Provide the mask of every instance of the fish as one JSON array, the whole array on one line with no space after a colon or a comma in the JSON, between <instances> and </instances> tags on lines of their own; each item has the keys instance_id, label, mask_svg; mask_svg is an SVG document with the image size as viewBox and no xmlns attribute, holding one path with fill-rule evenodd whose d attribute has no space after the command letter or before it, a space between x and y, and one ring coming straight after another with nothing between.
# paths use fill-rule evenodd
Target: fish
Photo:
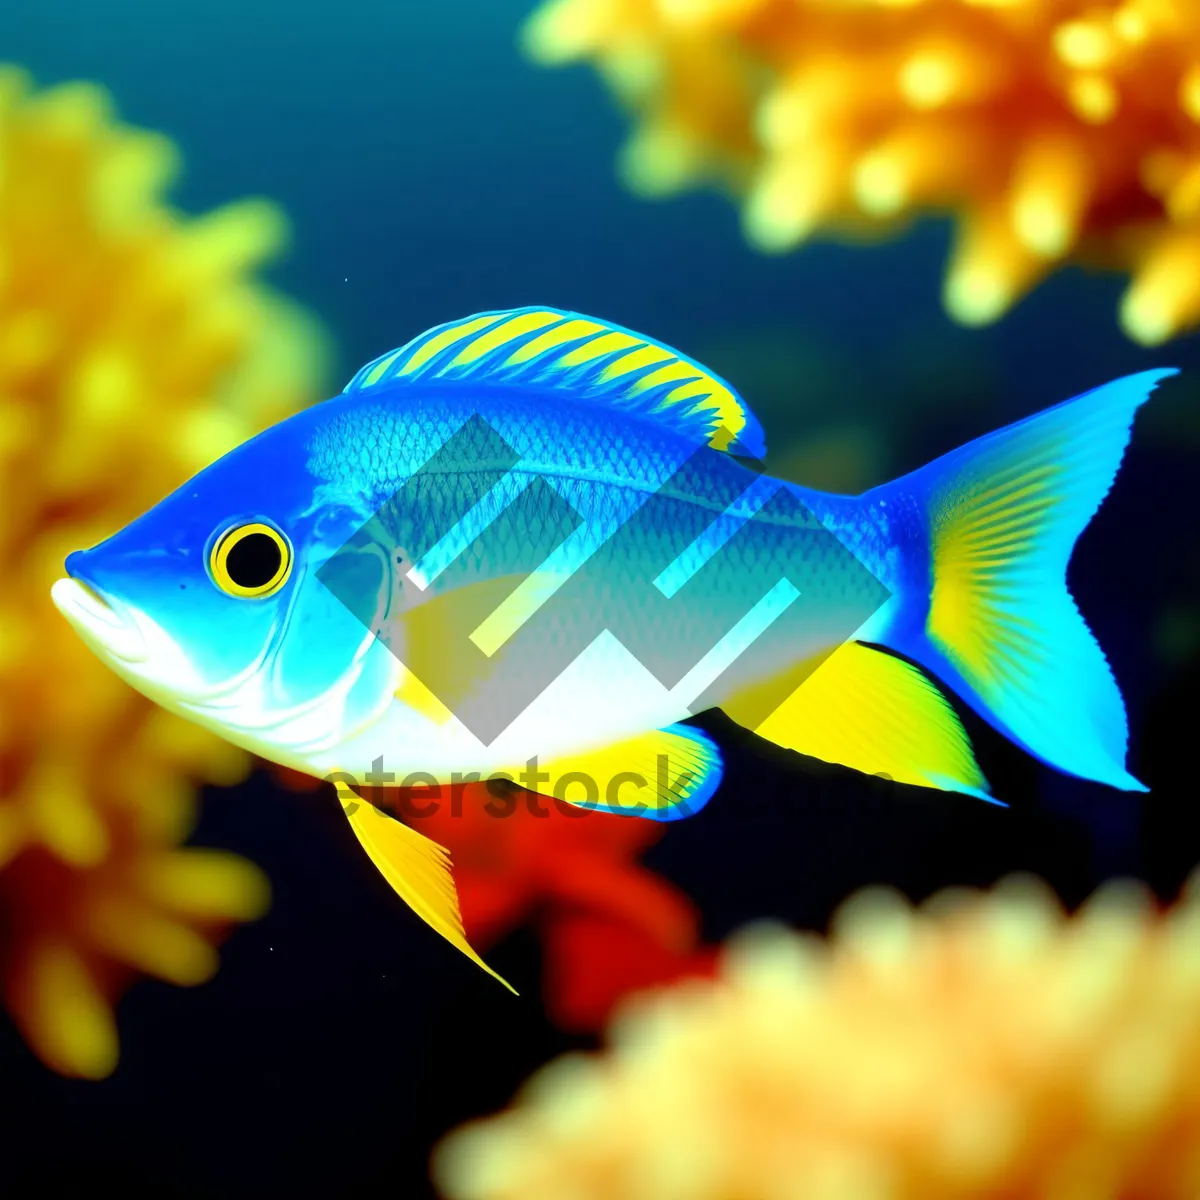
<instances>
[{"instance_id":1,"label":"fish","mask_svg":"<svg viewBox=\"0 0 1200 1200\"><path fill-rule=\"evenodd\" d=\"M716 793L725 764L717 740L688 719L715 708L777 746L870 774L997 803L951 696L1025 751L1058 771L1121 790L1147 790L1127 769L1128 720L1118 684L1066 586L1072 548L1115 481L1138 410L1173 367L1122 377L973 441L862 495L828 494L768 475L764 428L732 386L680 351L612 323L550 306L485 312L440 325L362 367L338 396L295 414L234 449L102 543L70 553L50 598L90 648L128 683L162 706L266 759L332 782L360 845L400 897L440 935L507 986L467 941L447 850L375 804L378 785L517 787L555 797L570 811L605 810L661 821L694 815Z\"/></svg>"}]
</instances>

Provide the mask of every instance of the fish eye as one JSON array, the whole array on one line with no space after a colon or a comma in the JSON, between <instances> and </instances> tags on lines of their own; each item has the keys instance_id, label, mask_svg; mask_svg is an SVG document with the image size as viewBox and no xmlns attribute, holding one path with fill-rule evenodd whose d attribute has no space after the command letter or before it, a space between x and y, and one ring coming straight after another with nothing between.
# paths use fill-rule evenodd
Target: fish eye
<instances>
[{"instance_id":1,"label":"fish eye","mask_svg":"<svg viewBox=\"0 0 1200 1200\"><path fill-rule=\"evenodd\" d=\"M290 574L293 556L290 544L279 531L261 521L232 527L219 537L213 547L209 563L211 577L218 588L230 595L243 598L265 598L276 593L286 582Z\"/></svg>"}]
</instances>

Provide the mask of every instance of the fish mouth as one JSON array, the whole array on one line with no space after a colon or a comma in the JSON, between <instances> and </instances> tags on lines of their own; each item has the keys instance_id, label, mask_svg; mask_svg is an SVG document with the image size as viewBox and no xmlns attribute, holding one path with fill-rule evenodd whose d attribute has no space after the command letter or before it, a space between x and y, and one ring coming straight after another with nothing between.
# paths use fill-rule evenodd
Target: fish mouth
<instances>
[{"instance_id":1,"label":"fish mouth","mask_svg":"<svg viewBox=\"0 0 1200 1200\"><path fill-rule=\"evenodd\" d=\"M132 616L122 611L94 585L78 578L61 578L52 585L50 596L53 603L90 646L102 654L121 662L133 664L145 662L148 656L146 640Z\"/></svg>"}]
</instances>

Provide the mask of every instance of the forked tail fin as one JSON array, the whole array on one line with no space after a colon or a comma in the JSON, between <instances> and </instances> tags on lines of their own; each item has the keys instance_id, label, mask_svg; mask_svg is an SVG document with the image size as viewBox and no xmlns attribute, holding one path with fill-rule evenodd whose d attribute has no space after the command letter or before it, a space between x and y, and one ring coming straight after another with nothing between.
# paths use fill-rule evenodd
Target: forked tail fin
<instances>
[{"instance_id":1,"label":"forked tail fin","mask_svg":"<svg viewBox=\"0 0 1200 1200\"><path fill-rule=\"evenodd\" d=\"M1006 736L1058 770L1125 790L1147 790L1125 768L1128 731L1123 699L1106 660L1069 593L1065 575L1073 547L1112 485L1130 436L1134 414L1160 380L1176 373L1168 368L1122 378L963 446L909 475L877 489L874 496L902 498L923 514L923 535L897 618L887 639L889 646L929 669Z\"/></svg>"}]
</instances>

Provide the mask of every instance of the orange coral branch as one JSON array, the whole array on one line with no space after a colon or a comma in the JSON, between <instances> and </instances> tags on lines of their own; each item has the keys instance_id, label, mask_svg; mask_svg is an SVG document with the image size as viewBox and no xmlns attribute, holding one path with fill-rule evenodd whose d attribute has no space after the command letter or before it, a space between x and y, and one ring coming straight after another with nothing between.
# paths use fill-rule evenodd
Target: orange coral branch
<instances>
[{"instance_id":1,"label":"orange coral branch","mask_svg":"<svg viewBox=\"0 0 1200 1200\"><path fill-rule=\"evenodd\" d=\"M841 910L829 942L770 927L743 933L725 948L717 977L647 993L619 1015L604 1054L559 1059L532 1079L509 1111L454 1132L435 1154L435 1179L453 1200L500 1200L555 1195L600 1200L672 1195L698 1200L766 1200L777 1196L1012 1197L1097 1195L1179 1200L1200 1190L1200 881L1177 910L1160 916L1137 890L1112 884L1069 919L1036 881L1013 879L989 895L944 895L916 912L892 892L865 892Z\"/></svg>"},{"instance_id":2,"label":"orange coral branch","mask_svg":"<svg viewBox=\"0 0 1200 1200\"><path fill-rule=\"evenodd\" d=\"M1120 321L1131 338L1154 345L1200 322L1200 44L1200 8L1188 0L547 0L525 27L525 45L535 60L551 64L587 58L595 62L639 123L621 158L628 184L651 195L715 181L742 194L746 236L764 251L787 251L817 233L893 232L903 218L929 209L954 213L962 227L942 296L949 314L968 326L993 322L1050 271L1070 260L1127 271L1134 279L1121 304Z\"/></svg>"},{"instance_id":3,"label":"orange coral branch","mask_svg":"<svg viewBox=\"0 0 1200 1200\"><path fill-rule=\"evenodd\" d=\"M323 369L322 338L309 319L250 280L250 272L277 251L284 234L283 218L271 204L247 201L191 221L175 214L161 200L178 167L176 148L163 136L117 124L103 89L81 82L37 93L15 67L0 67L0 507L0 910L6 1002L38 1055L63 1073L95 1078L111 1072L118 1056L112 1004L126 980L143 972L180 984L200 982L216 969L212 944L228 924L258 915L266 904L267 882L255 868L232 855L178 848L194 821L193 781L234 782L249 768L245 754L163 712L122 684L88 652L50 604L49 589L69 551L105 537L224 451L313 397Z\"/></svg>"}]
</instances>

